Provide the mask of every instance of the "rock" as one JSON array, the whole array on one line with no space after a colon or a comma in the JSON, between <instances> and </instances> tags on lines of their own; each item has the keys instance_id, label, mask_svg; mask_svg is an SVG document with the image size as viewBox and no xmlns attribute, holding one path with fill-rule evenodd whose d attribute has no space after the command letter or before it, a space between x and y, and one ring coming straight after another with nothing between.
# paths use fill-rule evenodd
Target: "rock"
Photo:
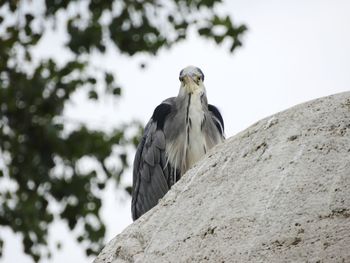
<instances>
[{"instance_id":1,"label":"rock","mask_svg":"<svg viewBox=\"0 0 350 263\"><path fill-rule=\"evenodd\" d=\"M127 228L110 242L93 263L122 262L314 262L350 262L350 91L305 103L262 120L213 149L182 178L160 202L157 206Z\"/></svg>"}]
</instances>

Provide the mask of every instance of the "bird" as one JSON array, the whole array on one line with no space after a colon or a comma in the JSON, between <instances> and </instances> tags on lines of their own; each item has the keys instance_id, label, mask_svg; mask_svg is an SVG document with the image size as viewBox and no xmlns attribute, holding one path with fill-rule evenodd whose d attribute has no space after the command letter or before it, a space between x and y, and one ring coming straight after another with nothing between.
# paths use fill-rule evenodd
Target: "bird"
<instances>
[{"instance_id":1,"label":"bird","mask_svg":"<svg viewBox=\"0 0 350 263\"><path fill-rule=\"evenodd\" d=\"M180 85L180 89L177 97L172 97L165 100L159 105L155 109L148 123L146 124L142 138L137 148L133 165L133 180L131 210L134 221L156 205L158 202L179 179L200 159L212 148L225 140L224 129L224 122L221 114L217 107L208 103L204 81L204 74L200 68L193 66L188 66L181 70L179 75Z\"/></svg>"}]
</instances>

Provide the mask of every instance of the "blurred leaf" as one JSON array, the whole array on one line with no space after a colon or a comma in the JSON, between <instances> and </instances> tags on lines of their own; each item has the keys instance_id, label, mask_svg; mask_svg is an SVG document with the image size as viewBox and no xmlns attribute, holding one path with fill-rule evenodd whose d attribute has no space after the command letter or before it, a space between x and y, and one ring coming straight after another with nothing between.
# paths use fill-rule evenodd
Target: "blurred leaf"
<instances>
[{"instance_id":1,"label":"blurred leaf","mask_svg":"<svg viewBox=\"0 0 350 263\"><path fill-rule=\"evenodd\" d=\"M121 88L119 87L117 87L113 89L113 94L116 95L121 95Z\"/></svg>"},{"instance_id":2,"label":"blurred leaf","mask_svg":"<svg viewBox=\"0 0 350 263\"><path fill-rule=\"evenodd\" d=\"M128 192L131 196L132 192L132 187L130 186L126 186L128 187L125 187L126 192Z\"/></svg>"},{"instance_id":3,"label":"blurred leaf","mask_svg":"<svg viewBox=\"0 0 350 263\"><path fill-rule=\"evenodd\" d=\"M105 80L107 85L110 85L114 80L114 78L112 74L106 72L105 75Z\"/></svg>"},{"instance_id":4,"label":"blurred leaf","mask_svg":"<svg viewBox=\"0 0 350 263\"><path fill-rule=\"evenodd\" d=\"M98 99L98 95L96 91L92 90L89 92L89 98L92 99L97 100Z\"/></svg>"}]
</instances>

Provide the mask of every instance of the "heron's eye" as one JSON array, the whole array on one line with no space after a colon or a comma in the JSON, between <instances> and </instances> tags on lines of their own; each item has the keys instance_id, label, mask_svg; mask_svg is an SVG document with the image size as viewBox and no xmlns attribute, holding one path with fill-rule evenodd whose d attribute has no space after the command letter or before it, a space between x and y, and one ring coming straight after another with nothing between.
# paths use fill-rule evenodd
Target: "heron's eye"
<instances>
[{"instance_id":1,"label":"heron's eye","mask_svg":"<svg viewBox=\"0 0 350 263\"><path fill-rule=\"evenodd\" d=\"M180 75L179 78L179 79L181 83L184 79L184 77Z\"/></svg>"}]
</instances>

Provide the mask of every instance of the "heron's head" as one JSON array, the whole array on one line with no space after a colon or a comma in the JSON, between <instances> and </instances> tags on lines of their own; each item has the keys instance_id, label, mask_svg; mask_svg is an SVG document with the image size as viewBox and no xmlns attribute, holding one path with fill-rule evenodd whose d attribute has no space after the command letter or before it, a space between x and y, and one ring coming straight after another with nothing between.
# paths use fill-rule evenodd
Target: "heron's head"
<instances>
[{"instance_id":1,"label":"heron's head","mask_svg":"<svg viewBox=\"0 0 350 263\"><path fill-rule=\"evenodd\" d=\"M188 66L180 71L179 79L181 82L181 89L187 93L191 93L195 91L204 91L204 87L203 83L204 79L204 75L202 71L198 67L192 66Z\"/></svg>"}]
</instances>

